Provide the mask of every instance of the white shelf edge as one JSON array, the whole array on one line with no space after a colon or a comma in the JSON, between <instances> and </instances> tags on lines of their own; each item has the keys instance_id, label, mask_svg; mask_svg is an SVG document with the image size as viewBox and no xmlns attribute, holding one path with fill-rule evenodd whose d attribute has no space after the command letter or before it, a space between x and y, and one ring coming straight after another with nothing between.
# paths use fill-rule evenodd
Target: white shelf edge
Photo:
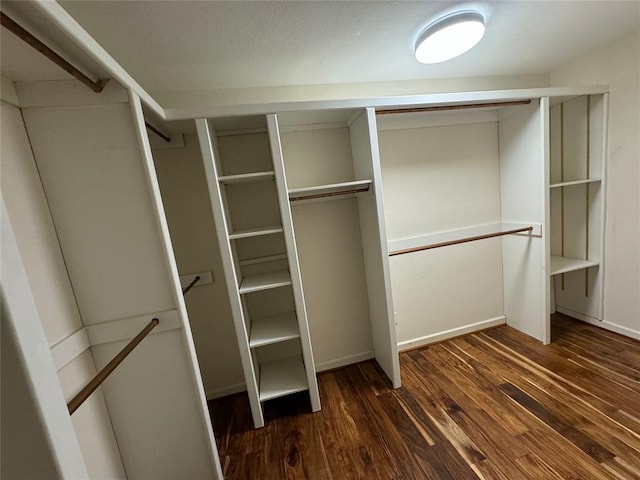
<instances>
[{"instance_id":1,"label":"white shelf edge","mask_svg":"<svg viewBox=\"0 0 640 480\"><path fill-rule=\"evenodd\" d=\"M602 182L600 178L592 178L590 179L585 179L565 182L557 183L550 184L549 188L555 188L571 186L587 184L592 183L598 183Z\"/></svg>"},{"instance_id":2,"label":"white shelf edge","mask_svg":"<svg viewBox=\"0 0 640 480\"><path fill-rule=\"evenodd\" d=\"M231 240L254 237L259 236L273 234L278 233L282 233L283 229L281 225L274 225L272 226L268 226L248 229L244 229L231 232L227 237Z\"/></svg>"},{"instance_id":3,"label":"white shelf edge","mask_svg":"<svg viewBox=\"0 0 640 480\"><path fill-rule=\"evenodd\" d=\"M287 255L283 253L284 254L279 254L249 259L241 260L239 262L240 266L245 266L252 265L269 262L283 260L287 260Z\"/></svg>"},{"instance_id":4,"label":"white shelf edge","mask_svg":"<svg viewBox=\"0 0 640 480\"><path fill-rule=\"evenodd\" d=\"M298 322L295 312L286 312L288 313L268 317L258 318L253 320L250 334L249 345L252 348L282 342L300 337Z\"/></svg>"},{"instance_id":5,"label":"white shelf edge","mask_svg":"<svg viewBox=\"0 0 640 480\"><path fill-rule=\"evenodd\" d=\"M242 174L231 175L227 175L218 177L218 181L224 184L247 183L268 180L273 179L275 175L274 171L266 171L264 172L258 172Z\"/></svg>"},{"instance_id":6,"label":"white shelf edge","mask_svg":"<svg viewBox=\"0 0 640 480\"><path fill-rule=\"evenodd\" d=\"M332 194L338 194L352 190L364 189L366 186L369 191L371 190L372 180L357 180L346 182L306 187L288 189L288 196L290 200L301 200L309 196Z\"/></svg>"},{"instance_id":7,"label":"white shelf edge","mask_svg":"<svg viewBox=\"0 0 640 480\"><path fill-rule=\"evenodd\" d=\"M307 378L302 357L299 355L294 357L289 357L266 363L260 366L260 377L259 396L261 402L299 392L308 390Z\"/></svg>"},{"instance_id":8,"label":"white shelf edge","mask_svg":"<svg viewBox=\"0 0 640 480\"><path fill-rule=\"evenodd\" d=\"M599 265L599 261L579 259L568 257L563 257L554 255L550 255L550 274L551 276L592 267Z\"/></svg>"},{"instance_id":9,"label":"white shelf edge","mask_svg":"<svg viewBox=\"0 0 640 480\"><path fill-rule=\"evenodd\" d=\"M245 276L242 280L238 290L240 294L244 294L284 286L291 285L291 278L288 270L277 270L279 271L268 272L255 275Z\"/></svg>"}]
</instances>

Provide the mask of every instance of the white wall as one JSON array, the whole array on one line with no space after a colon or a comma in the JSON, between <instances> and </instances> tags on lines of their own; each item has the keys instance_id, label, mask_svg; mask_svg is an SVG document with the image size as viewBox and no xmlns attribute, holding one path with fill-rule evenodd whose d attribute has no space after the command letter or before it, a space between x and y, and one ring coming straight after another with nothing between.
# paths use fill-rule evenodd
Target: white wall
<instances>
[{"instance_id":1,"label":"white wall","mask_svg":"<svg viewBox=\"0 0 640 480\"><path fill-rule=\"evenodd\" d=\"M40 316L49 347L66 338L83 326L47 202L20 111L17 107L3 103L1 108L2 128L1 154L2 158L1 181L2 193ZM92 478L125 478L122 463L102 393L99 389L72 419L87 469ZM95 375L96 369L92 358L88 351L73 360L58 372L63 393L67 401Z\"/></svg>"},{"instance_id":2,"label":"white wall","mask_svg":"<svg viewBox=\"0 0 640 480\"><path fill-rule=\"evenodd\" d=\"M208 398L229 394L245 388L238 349L228 297L224 280L221 260L197 136L189 133L185 138L185 148L155 149L153 155L178 268L181 275L207 271L213 272L214 283L194 287L185 298L206 393Z\"/></svg>"},{"instance_id":3,"label":"white wall","mask_svg":"<svg viewBox=\"0 0 640 480\"><path fill-rule=\"evenodd\" d=\"M453 125L397 129L384 129L391 119L379 118L379 139L387 233L389 242L429 234L501 222L497 122L464 123L479 116L462 113L447 117ZM390 257L390 262L394 307L396 314L398 344L406 348L433 340L444 334L454 334L475 325L504 319L501 247L500 238ZM438 118L422 114L422 118Z\"/></svg>"},{"instance_id":4,"label":"white wall","mask_svg":"<svg viewBox=\"0 0 640 480\"><path fill-rule=\"evenodd\" d=\"M610 84L607 203L607 215L605 247L605 276L604 321L618 327L620 331L640 336L640 33L640 31L611 45L593 52L551 73L552 86Z\"/></svg>"}]
</instances>

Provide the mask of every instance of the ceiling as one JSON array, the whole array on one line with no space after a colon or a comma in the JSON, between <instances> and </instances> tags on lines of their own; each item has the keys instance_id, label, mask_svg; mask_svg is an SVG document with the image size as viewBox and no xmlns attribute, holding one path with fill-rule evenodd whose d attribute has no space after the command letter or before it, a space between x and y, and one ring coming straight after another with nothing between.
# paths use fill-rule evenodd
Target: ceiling
<instances>
[{"instance_id":1,"label":"ceiling","mask_svg":"<svg viewBox=\"0 0 640 480\"><path fill-rule=\"evenodd\" d=\"M445 1L160 1L60 1L63 6L148 92L213 89L428 79L479 76L546 74L572 59L640 29L640 1L533 1L486 2L475 4ZM423 65L416 62L412 52L415 38L429 21L458 5L477 5L489 15L486 35L477 47L457 59L437 65Z\"/></svg>"},{"instance_id":2,"label":"ceiling","mask_svg":"<svg viewBox=\"0 0 640 480\"><path fill-rule=\"evenodd\" d=\"M184 0L162 1L65 1L59 2L147 91L156 92L392 81L511 75L547 74L567 62L640 29L640 1L516 1L475 3L448 1L194 1ZM459 58L437 65L422 65L414 60L413 45L416 37L428 22L458 6L475 6L487 16L487 32L480 44ZM2 52L2 74L12 80L61 79L71 77L27 46L3 28L1 32ZM67 58L92 76L100 79L105 74L97 65L70 48L68 39L59 37L44 18L34 18L23 2L2 1L2 7L51 46L66 53Z\"/></svg>"}]
</instances>

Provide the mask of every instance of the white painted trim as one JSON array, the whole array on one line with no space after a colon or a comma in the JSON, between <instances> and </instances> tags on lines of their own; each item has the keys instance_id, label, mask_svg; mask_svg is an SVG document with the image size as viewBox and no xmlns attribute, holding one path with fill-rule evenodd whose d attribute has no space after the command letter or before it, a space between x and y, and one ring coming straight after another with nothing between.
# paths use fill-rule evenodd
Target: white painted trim
<instances>
[{"instance_id":1,"label":"white painted trim","mask_svg":"<svg viewBox=\"0 0 640 480\"><path fill-rule=\"evenodd\" d=\"M206 394L207 400L211 400L243 392L246 392L246 387L245 383L238 383L226 387L210 390L206 390Z\"/></svg>"},{"instance_id":2,"label":"white painted trim","mask_svg":"<svg viewBox=\"0 0 640 480\"><path fill-rule=\"evenodd\" d=\"M150 333L155 334L165 331L177 329L181 328L181 323L178 317L178 313L176 309L159 312L152 312L148 314L105 322L94 324L90 324L85 326L86 333L91 346L102 345L100 344L132 339L149 323L152 318L158 318L160 322Z\"/></svg>"},{"instance_id":3,"label":"white painted trim","mask_svg":"<svg viewBox=\"0 0 640 480\"><path fill-rule=\"evenodd\" d=\"M556 306L556 311L563 314L595 326L629 337L640 341L640 331L606 321L607 320L600 320L560 306Z\"/></svg>"},{"instance_id":4,"label":"white painted trim","mask_svg":"<svg viewBox=\"0 0 640 480\"><path fill-rule=\"evenodd\" d=\"M542 227L542 223L528 222L523 223L517 222L504 222L498 223L485 224L447 231L427 234L401 239L389 240L387 249L391 252L445 242L458 240L481 235L529 226L534 226L533 232L528 233L524 232L517 235L541 237Z\"/></svg>"},{"instance_id":5,"label":"white painted trim","mask_svg":"<svg viewBox=\"0 0 640 480\"><path fill-rule=\"evenodd\" d=\"M132 90L152 111L164 119L165 117L165 111L126 71L123 67L116 62L89 33L85 30L65 11L61 5L54 1L42 0L36 0L32 3L38 10L94 60L101 65L119 82L127 88Z\"/></svg>"},{"instance_id":6,"label":"white painted trim","mask_svg":"<svg viewBox=\"0 0 640 480\"><path fill-rule=\"evenodd\" d=\"M57 371L59 371L69 363L89 348L90 344L88 336L85 328L80 328L80 329L58 342L50 348L53 361Z\"/></svg>"},{"instance_id":7,"label":"white painted trim","mask_svg":"<svg viewBox=\"0 0 640 480\"><path fill-rule=\"evenodd\" d=\"M334 369L361 362L375 358L375 354L373 350L368 350L360 353L349 355L326 361L316 364L316 368L318 372Z\"/></svg>"},{"instance_id":8,"label":"white painted trim","mask_svg":"<svg viewBox=\"0 0 640 480\"><path fill-rule=\"evenodd\" d=\"M499 316L494 318L436 333L401 342L398 343L398 347L401 352L407 350L438 342L462 335L471 333L496 326L502 325L506 323L506 318L503 316Z\"/></svg>"},{"instance_id":9,"label":"white painted trim","mask_svg":"<svg viewBox=\"0 0 640 480\"><path fill-rule=\"evenodd\" d=\"M369 107L378 108L392 108L428 105L435 106L500 101L523 100L548 96L574 96L590 94L599 94L608 92L609 86L587 86L585 87L559 87L511 90L441 93L434 94L350 99L305 101L235 105L216 105L181 108L170 108L165 110L165 119L170 120L179 120L199 118L267 114L273 112L282 112L306 110L340 109L363 108Z\"/></svg>"},{"instance_id":10,"label":"white painted trim","mask_svg":"<svg viewBox=\"0 0 640 480\"><path fill-rule=\"evenodd\" d=\"M210 418L196 352L183 295L166 217L150 145L145 125L141 101L137 94L134 90L129 90L129 96L133 123L140 147L140 154L148 184L149 194L155 214L161 244L164 251L165 263L170 280L175 304L177 308L177 318L182 327L182 338L186 353L193 389L194 397L201 422L202 434L208 445L209 459L216 480L223 480L223 476L216 443Z\"/></svg>"}]
</instances>

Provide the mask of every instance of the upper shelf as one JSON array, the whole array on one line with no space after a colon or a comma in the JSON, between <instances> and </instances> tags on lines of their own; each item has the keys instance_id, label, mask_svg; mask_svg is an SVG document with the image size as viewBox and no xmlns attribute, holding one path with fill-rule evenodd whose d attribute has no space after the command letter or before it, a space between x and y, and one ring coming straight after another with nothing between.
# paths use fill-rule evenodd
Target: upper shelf
<instances>
[{"instance_id":1,"label":"upper shelf","mask_svg":"<svg viewBox=\"0 0 640 480\"><path fill-rule=\"evenodd\" d=\"M264 172L260 172L241 174L221 176L217 179L220 183L229 184L242 183L246 183L264 181L273 179L275 175L274 171L266 171Z\"/></svg>"},{"instance_id":2,"label":"upper shelf","mask_svg":"<svg viewBox=\"0 0 640 480\"><path fill-rule=\"evenodd\" d=\"M550 275L555 275L597 266L599 265L599 261L580 259L551 255L550 260Z\"/></svg>"},{"instance_id":3,"label":"upper shelf","mask_svg":"<svg viewBox=\"0 0 640 480\"><path fill-rule=\"evenodd\" d=\"M581 185L591 183L597 183L601 182L601 178L591 178L589 179L584 179L572 181L563 182L550 184L550 188L568 187L569 186Z\"/></svg>"},{"instance_id":4,"label":"upper shelf","mask_svg":"<svg viewBox=\"0 0 640 480\"><path fill-rule=\"evenodd\" d=\"M332 184L291 189L288 190L289 201L294 201L314 199L342 195L353 195L370 191L372 182L371 180L358 180L354 181Z\"/></svg>"},{"instance_id":5,"label":"upper shelf","mask_svg":"<svg viewBox=\"0 0 640 480\"><path fill-rule=\"evenodd\" d=\"M279 287L289 285L291 285L291 278L288 270L278 270L244 277L239 288L239 293L244 294Z\"/></svg>"},{"instance_id":6,"label":"upper shelf","mask_svg":"<svg viewBox=\"0 0 640 480\"><path fill-rule=\"evenodd\" d=\"M283 230L282 226L278 225L272 225L274 226L269 226L247 229L233 231L229 233L229 239L240 239L272 234L281 233Z\"/></svg>"}]
</instances>

